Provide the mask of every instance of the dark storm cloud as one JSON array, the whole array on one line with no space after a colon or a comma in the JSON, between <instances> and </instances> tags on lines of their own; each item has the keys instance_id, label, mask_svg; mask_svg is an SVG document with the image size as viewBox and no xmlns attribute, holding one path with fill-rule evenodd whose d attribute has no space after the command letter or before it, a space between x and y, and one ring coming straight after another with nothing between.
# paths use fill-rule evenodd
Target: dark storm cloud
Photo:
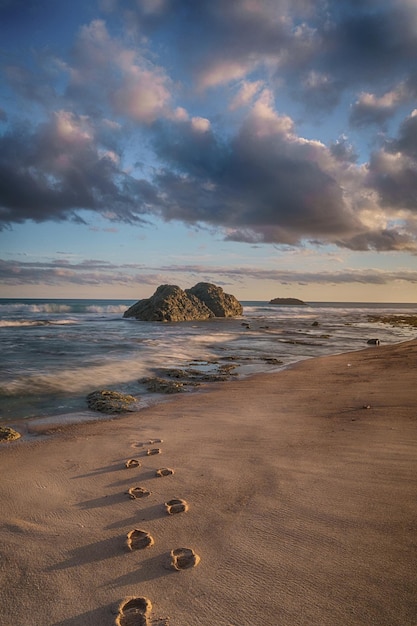
<instances>
[{"instance_id":1,"label":"dark storm cloud","mask_svg":"<svg viewBox=\"0 0 417 626\"><path fill-rule=\"evenodd\" d=\"M415 3L405 0L380 2L356 2L348 1L337 3L333 1L328 24L322 22L319 26L321 45L320 53L317 58L318 65L351 85L357 85L364 81L370 84L376 84L380 81L385 85L393 80L397 81L414 71L417 57L417 34L415 28L417 9Z\"/></svg>"},{"instance_id":2,"label":"dark storm cloud","mask_svg":"<svg viewBox=\"0 0 417 626\"><path fill-rule=\"evenodd\" d=\"M412 87L404 82L401 82L393 89L379 96L365 92L361 93L357 101L351 107L349 120L351 125L358 128L373 124L384 127L386 122L395 114L398 107L402 104L413 99L417 92L414 86Z\"/></svg>"},{"instance_id":3,"label":"dark storm cloud","mask_svg":"<svg viewBox=\"0 0 417 626\"><path fill-rule=\"evenodd\" d=\"M67 112L60 111L52 115L49 121L34 128L27 125L12 128L0 137L0 220L1 224L20 223L29 219L39 222L50 220L82 219L76 211L83 209L101 212L111 219L129 222L141 221L145 203L154 199L154 193L148 183L131 178L119 167L117 154L96 144L96 130L86 118L76 116Z\"/></svg>"},{"instance_id":4,"label":"dark storm cloud","mask_svg":"<svg viewBox=\"0 0 417 626\"><path fill-rule=\"evenodd\" d=\"M295 244L304 238L317 238L335 242L355 235L364 230L351 202L346 196L344 187L360 185L359 173L351 163L353 156L346 145L336 158L323 144L297 137L290 118L276 114L272 108L268 92L264 93L236 134L228 142L218 140L208 127L204 132L193 130L190 123L178 124L160 134L156 146L159 159L165 161L169 167L159 173L155 182L167 200L158 208L165 219L176 219L191 223L203 223L228 229L227 240Z\"/></svg>"},{"instance_id":5,"label":"dark storm cloud","mask_svg":"<svg viewBox=\"0 0 417 626\"><path fill-rule=\"evenodd\" d=\"M347 240L343 240L336 242L340 247L344 247L356 251L361 251L367 249L379 251L406 250L414 252L416 251L415 237L409 234L399 232L393 229L383 229L379 231L368 231L353 237Z\"/></svg>"},{"instance_id":6,"label":"dark storm cloud","mask_svg":"<svg viewBox=\"0 0 417 626\"><path fill-rule=\"evenodd\" d=\"M330 144L329 147L330 152L335 159L342 162L349 163L354 163L357 161L358 157L353 146L349 144L346 137L343 136L336 141Z\"/></svg>"},{"instance_id":7,"label":"dark storm cloud","mask_svg":"<svg viewBox=\"0 0 417 626\"><path fill-rule=\"evenodd\" d=\"M369 164L367 184L372 187L378 192L382 207L399 210L408 210L411 216L417 217L417 111L414 111L400 126L398 137L386 142L382 149L372 154ZM414 235L416 232L416 225L414 225ZM411 223L409 228L413 228Z\"/></svg>"},{"instance_id":8,"label":"dark storm cloud","mask_svg":"<svg viewBox=\"0 0 417 626\"><path fill-rule=\"evenodd\" d=\"M97 140L100 133L88 118L61 111L31 133L25 128L4 135L0 142L1 217L4 224L31 219L35 221L81 219L79 209L98 211L110 220L138 223L147 215L158 215L164 219L218 228L224 232L226 240L260 243L297 244L304 240L320 241L356 250L410 250L415 248L415 237L393 227L373 228L362 223L360 209L367 189L376 190L384 203L391 203L392 207L414 209L415 179L414 170L403 167L389 176L387 159L398 158L386 151L374 155L367 172L366 187L361 169L354 164L352 150L343 138L329 150L324 144L299 137L290 118L278 115L273 108L271 93L264 91L235 135L226 140L214 133L208 120L197 117L180 121L163 122L154 129L156 156L166 165L157 169L152 181L138 180L122 171L117 153L99 148Z\"/></svg>"},{"instance_id":9,"label":"dark storm cloud","mask_svg":"<svg viewBox=\"0 0 417 626\"><path fill-rule=\"evenodd\" d=\"M386 105L380 103L370 98L363 97L352 105L349 120L351 125L358 128L373 124L383 126L386 122L395 112L394 104Z\"/></svg>"},{"instance_id":10,"label":"dark storm cloud","mask_svg":"<svg viewBox=\"0 0 417 626\"><path fill-rule=\"evenodd\" d=\"M398 138L389 145L389 149L393 152L401 152L406 155L415 159L417 159L417 108L412 114L403 121L399 129Z\"/></svg>"}]
</instances>

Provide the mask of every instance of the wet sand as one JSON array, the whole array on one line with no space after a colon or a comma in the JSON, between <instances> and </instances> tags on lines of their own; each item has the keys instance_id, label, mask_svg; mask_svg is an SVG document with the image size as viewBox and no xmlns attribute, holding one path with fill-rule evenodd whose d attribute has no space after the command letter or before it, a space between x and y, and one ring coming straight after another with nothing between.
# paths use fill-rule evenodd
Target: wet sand
<instances>
[{"instance_id":1,"label":"wet sand","mask_svg":"<svg viewBox=\"0 0 417 626\"><path fill-rule=\"evenodd\" d=\"M370 347L363 351L308 360L282 372L219 384L205 392L178 395L168 402L119 419L64 428L49 437L39 436L0 446L1 547L0 613L2 626L99 626L148 624L154 626L417 626L417 340L392 346ZM138 602L136 621L128 622L128 606L117 613L122 601L129 598L148 598L152 605ZM156 469L171 468L173 473L156 477ZM139 460L140 466L125 467L129 459Z\"/></svg>"}]
</instances>

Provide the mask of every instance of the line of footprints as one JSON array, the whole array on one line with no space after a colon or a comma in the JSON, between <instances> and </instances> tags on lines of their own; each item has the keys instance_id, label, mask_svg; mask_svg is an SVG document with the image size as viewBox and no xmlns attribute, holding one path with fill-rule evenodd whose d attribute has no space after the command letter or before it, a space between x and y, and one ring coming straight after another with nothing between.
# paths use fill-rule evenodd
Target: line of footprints
<instances>
[{"instance_id":1,"label":"line of footprints","mask_svg":"<svg viewBox=\"0 0 417 626\"><path fill-rule=\"evenodd\" d=\"M120 605L115 622L116 626L149 626L152 607L151 601L144 597L126 598ZM167 567L179 571L194 567L199 564L200 558L193 549L181 547L170 551ZM154 539L148 531L136 528L129 531L127 535L127 546L130 551L145 549L155 544ZM184 499L176 498L165 502L166 513L170 515L186 512L188 508L188 504ZM144 498L152 493L144 486L133 486L127 491L127 495L132 499ZM166 477L174 474L174 469L163 467L155 471L155 477ZM140 459L132 458L125 462L125 468L136 468L141 467ZM161 448L148 448L146 452L147 457L161 453ZM162 443L162 439L152 439L147 443L151 445Z\"/></svg>"}]
</instances>

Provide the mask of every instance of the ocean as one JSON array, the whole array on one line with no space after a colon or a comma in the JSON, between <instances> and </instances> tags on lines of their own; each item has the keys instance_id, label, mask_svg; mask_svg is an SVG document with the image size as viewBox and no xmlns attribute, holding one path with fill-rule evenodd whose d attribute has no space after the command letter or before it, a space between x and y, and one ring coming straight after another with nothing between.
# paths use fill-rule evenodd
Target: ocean
<instances>
[{"instance_id":1,"label":"ocean","mask_svg":"<svg viewBox=\"0 0 417 626\"><path fill-rule=\"evenodd\" d=\"M209 372L219 363L232 362L236 366L232 375L242 378L255 373L277 371L303 359L363 349L379 349L367 346L367 339L378 337L382 345L396 343L415 338L417 329L407 326L393 326L369 321L369 315L417 315L417 304L349 303L313 302L303 306L278 306L256 301L243 303L243 317L234 319L214 319L202 322L166 323L143 322L132 319L123 319L123 313L133 302L129 300L92 300L0 299L0 336L1 340L0 387L0 418L3 423L17 427L21 420L30 420L42 423L72 423L109 417L87 409L86 395L95 390L110 389L138 397L137 409L165 400L167 396L150 393L138 380L143 377L152 376L162 368L186 368L190 366Z\"/></svg>"}]
</instances>

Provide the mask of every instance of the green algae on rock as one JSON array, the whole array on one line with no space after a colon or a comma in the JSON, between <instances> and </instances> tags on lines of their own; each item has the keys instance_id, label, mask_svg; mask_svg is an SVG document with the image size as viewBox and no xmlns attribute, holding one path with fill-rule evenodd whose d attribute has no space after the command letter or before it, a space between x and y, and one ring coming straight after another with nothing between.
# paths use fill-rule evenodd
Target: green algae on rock
<instances>
[{"instance_id":1,"label":"green algae on rock","mask_svg":"<svg viewBox=\"0 0 417 626\"><path fill-rule=\"evenodd\" d=\"M21 434L13 429L14 428L0 426L0 442L6 442L13 441L21 437Z\"/></svg>"},{"instance_id":2,"label":"green algae on rock","mask_svg":"<svg viewBox=\"0 0 417 626\"><path fill-rule=\"evenodd\" d=\"M379 322L389 324L393 326L406 326L417 327L417 315L370 315L367 319L371 322Z\"/></svg>"},{"instance_id":3,"label":"green algae on rock","mask_svg":"<svg viewBox=\"0 0 417 626\"><path fill-rule=\"evenodd\" d=\"M122 394L118 392L109 390L102 390L98 391L94 391L87 396L87 401L88 407L92 410L98 411L109 414L120 413L131 411L135 408L133 405L137 402L137 398L130 395Z\"/></svg>"}]
</instances>

